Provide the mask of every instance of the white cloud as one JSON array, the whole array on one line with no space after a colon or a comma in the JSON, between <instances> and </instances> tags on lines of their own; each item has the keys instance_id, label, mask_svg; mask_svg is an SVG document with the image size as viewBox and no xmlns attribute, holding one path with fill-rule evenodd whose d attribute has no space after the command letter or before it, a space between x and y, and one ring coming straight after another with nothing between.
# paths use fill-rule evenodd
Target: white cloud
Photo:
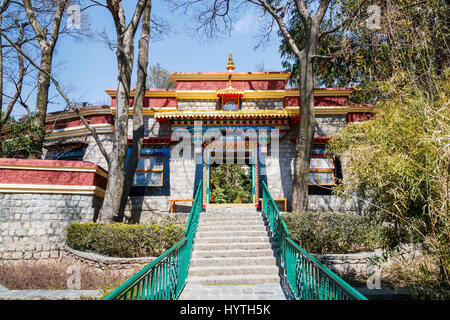
<instances>
[{"instance_id":1,"label":"white cloud","mask_svg":"<svg viewBox=\"0 0 450 320\"><path fill-rule=\"evenodd\" d=\"M254 28L257 23L256 17L253 15L248 13L239 20L238 20L234 26L234 30L233 28L234 33L241 33L245 34L250 32L251 28Z\"/></svg>"}]
</instances>

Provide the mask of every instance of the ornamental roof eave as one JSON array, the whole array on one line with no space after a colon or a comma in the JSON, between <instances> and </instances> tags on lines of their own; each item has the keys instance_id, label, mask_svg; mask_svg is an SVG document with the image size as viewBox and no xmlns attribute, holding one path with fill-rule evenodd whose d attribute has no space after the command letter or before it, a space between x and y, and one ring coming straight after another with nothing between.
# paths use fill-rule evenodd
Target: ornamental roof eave
<instances>
[{"instance_id":1,"label":"ornamental roof eave","mask_svg":"<svg viewBox=\"0 0 450 320\"><path fill-rule=\"evenodd\" d=\"M253 118L288 118L298 116L299 112L298 110L241 110L235 111L213 110L188 110L186 111L156 111L154 115L156 119L214 119L218 118L225 119Z\"/></svg>"},{"instance_id":2,"label":"ornamental roof eave","mask_svg":"<svg viewBox=\"0 0 450 320\"><path fill-rule=\"evenodd\" d=\"M216 93L218 97L242 97L244 94L244 90L240 90L235 88L229 87L224 89L218 90L216 90Z\"/></svg>"}]
</instances>

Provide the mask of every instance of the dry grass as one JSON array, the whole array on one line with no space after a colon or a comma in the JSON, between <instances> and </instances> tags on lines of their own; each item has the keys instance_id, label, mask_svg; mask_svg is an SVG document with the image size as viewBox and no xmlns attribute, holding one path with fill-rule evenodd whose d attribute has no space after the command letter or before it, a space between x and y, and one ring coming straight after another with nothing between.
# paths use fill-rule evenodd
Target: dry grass
<instances>
[{"instance_id":1,"label":"dry grass","mask_svg":"<svg viewBox=\"0 0 450 320\"><path fill-rule=\"evenodd\" d=\"M41 289L56 290L68 290L67 282L70 276L75 273L69 269L70 265L63 261L46 260L42 261L0 262L0 284L11 290ZM80 266L80 289L87 290L109 290L117 287L125 281L131 276L130 272L110 271L112 270L100 271L94 267ZM131 273L137 272L137 269Z\"/></svg>"}]
</instances>

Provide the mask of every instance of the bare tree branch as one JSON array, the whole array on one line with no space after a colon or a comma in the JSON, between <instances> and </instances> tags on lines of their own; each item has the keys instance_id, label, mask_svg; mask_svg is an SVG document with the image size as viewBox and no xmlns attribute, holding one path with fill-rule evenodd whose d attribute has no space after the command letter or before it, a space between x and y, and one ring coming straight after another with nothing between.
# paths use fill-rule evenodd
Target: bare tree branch
<instances>
[{"instance_id":1,"label":"bare tree branch","mask_svg":"<svg viewBox=\"0 0 450 320\"><path fill-rule=\"evenodd\" d=\"M45 70L39 67L28 55L23 52L21 48L10 39L4 32L0 31L0 35L4 37L10 44L14 46L18 53L27 59L35 68L44 73L49 77L55 86L57 90L66 102L69 108L75 112L86 127L93 136L100 150L105 158L109 166L109 162L110 164L109 156L104 147L96 132L95 128L91 127L88 122L81 113L78 108L75 107L62 90L57 80L49 73Z\"/></svg>"}]
</instances>

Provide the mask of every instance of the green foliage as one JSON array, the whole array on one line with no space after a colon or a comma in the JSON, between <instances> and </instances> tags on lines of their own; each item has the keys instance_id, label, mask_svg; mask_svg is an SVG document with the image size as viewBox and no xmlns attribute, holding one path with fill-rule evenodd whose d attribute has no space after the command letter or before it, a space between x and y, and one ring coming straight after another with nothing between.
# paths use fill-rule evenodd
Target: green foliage
<instances>
[{"instance_id":1,"label":"green foliage","mask_svg":"<svg viewBox=\"0 0 450 320\"><path fill-rule=\"evenodd\" d=\"M211 188L213 195L213 203L251 203L252 191L252 182L251 173L245 170L242 164L224 164L217 166L211 166L210 173L211 181L210 179ZM248 170L250 169L247 165Z\"/></svg>"},{"instance_id":2,"label":"green foliage","mask_svg":"<svg viewBox=\"0 0 450 320\"><path fill-rule=\"evenodd\" d=\"M88 223L71 223L67 228L67 236L66 241L68 246L76 250L85 251L89 251L104 255L115 257L132 257L159 256L183 238L184 234L184 229L182 225L176 224L170 219L168 219L161 224L154 224L146 225L115 223L113 224Z\"/></svg>"},{"instance_id":3,"label":"green foliage","mask_svg":"<svg viewBox=\"0 0 450 320\"><path fill-rule=\"evenodd\" d=\"M369 210L390 226L384 235L384 245L390 249L418 238L423 242L429 253L435 256L441 268L441 283L450 286L448 271L450 266L450 236L448 232L450 225L449 214L450 116L449 98L450 90L450 68L443 71L442 79L436 81L432 89L426 90L418 86L409 73L399 73L389 81L382 84L382 89L389 93L389 98L377 104L377 114L372 120L362 123L350 124L332 138L329 148L347 162L344 182L337 189L338 194L347 195L355 192L361 197L371 203ZM430 74L429 79L434 79Z\"/></svg>"},{"instance_id":4,"label":"green foliage","mask_svg":"<svg viewBox=\"0 0 450 320\"><path fill-rule=\"evenodd\" d=\"M308 252L320 254L343 254L367 251L372 251L380 247L381 243L380 239L382 231L381 225L368 217L351 214L337 213L316 213L311 212L297 214L291 213L282 215L290 234L291 238Z\"/></svg>"},{"instance_id":5,"label":"green foliage","mask_svg":"<svg viewBox=\"0 0 450 320\"><path fill-rule=\"evenodd\" d=\"M33 124L37 116L33 116L17 122L10 118L4 124L2 130L2 137L0 141L0 157L11 158L22 156L26 157L31 154L39 158L41 151L38 143L40 135L42 134L41 128Z\"/></svg>"},{"instance_id":6,"label":"green foliage","mask_svg":"<svg viewBox=\"0 0 450 320\"><path fill-rule=\"evenodd\" d=\"M342 1L332 0L320 28L321 32L333 29L342 22L342 26L335 31L324 35L319 41L318 55L332 57L327 59L318 58L314 60L314 71L316 86L339 87L353 87L357 89L350 98L353 103L371 103L379 100L385 93L375 82L388 80L396 71L408 69L419 78L431 70L438 73L443 70L448 63L448 41L449 31L448 26L449 6L448 2L441 0L431 0L423 2L418 2L414 0L405 0L393 1L389 4L383 0L366 1L352 0L343 4ZM297 57L290 48L287 42L282 39L279 50L281 54L283 67L293 72L290 79L290 85L298 86L299 64ZM305 36L304 27L295 8L290 14L290 19L287 27L299 48L302 49ZM368 7L375 5L380 9L380 28L369 28L366 23L371 16ZM311 8L317 2L311 1Z\"/></svg>"}]
</instances>

